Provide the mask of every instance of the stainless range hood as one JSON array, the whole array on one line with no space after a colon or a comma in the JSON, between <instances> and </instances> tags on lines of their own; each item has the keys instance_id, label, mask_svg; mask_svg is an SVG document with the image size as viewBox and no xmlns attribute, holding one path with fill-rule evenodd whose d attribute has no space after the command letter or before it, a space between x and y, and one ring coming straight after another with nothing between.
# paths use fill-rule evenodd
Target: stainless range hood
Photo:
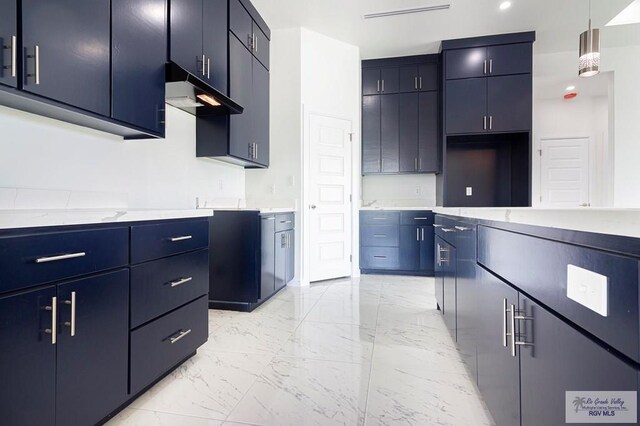
<instances>
[{"instance_id":1,"label":"stainless range hood","mask_svg":"<svg viewBox=\"0 0 640 426\"><path fill-rule=\"evenodd\" d=\"M166 103L183 110L198 117L219 115L240 114L243 112L244 108L223 93L208 84L183 68L173 62L166 63Z\"/></svg>"}]
</instances>

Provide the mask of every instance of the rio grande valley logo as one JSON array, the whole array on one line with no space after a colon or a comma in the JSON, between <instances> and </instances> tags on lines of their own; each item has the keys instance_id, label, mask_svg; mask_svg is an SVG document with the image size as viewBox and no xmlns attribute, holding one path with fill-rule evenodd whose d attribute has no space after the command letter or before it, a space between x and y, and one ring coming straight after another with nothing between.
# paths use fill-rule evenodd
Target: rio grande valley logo
<instances>
[{"instance_id":1,"label":"rio grande valley logo","mask_svg":"<svg viewBox=\"0 0 640 426\"><path fill-rule=\"evenodd\" d=\"M565 421L568 423L625 423L636 424L637 420L637 392L633 391L613 392L566 391L566 417Z\"/></svg>"}]
</instances>

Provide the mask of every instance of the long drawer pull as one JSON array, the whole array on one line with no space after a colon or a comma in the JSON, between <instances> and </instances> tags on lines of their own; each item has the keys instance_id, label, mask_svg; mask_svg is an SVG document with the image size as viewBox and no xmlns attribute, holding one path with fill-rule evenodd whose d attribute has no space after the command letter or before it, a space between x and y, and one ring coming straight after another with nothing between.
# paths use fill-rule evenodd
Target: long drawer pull
<instances>
[{"instance_id":1,"label":"long drawer pull","mask_svg":"<svg viewBox=\"0 0 640 426\"><path fill-rule=\"evenodd\" d=\"M294 222L291 220L287 220L285 221L280 221L281 224L290 224Z\"/></svg>"},{"instance_id":2,"label":"long drawer pull","mask_svg":"<svg viewBox=\"0 0 640 426\"><path fill-rule=\"evenodd\" d=\"M433 227L436 228L443 228L444 225L440 224L434 224Z\"/></svg>"},{"instance_id":3,"label":"long drawer pull","mask_svg":"<svg viewBox=\"0 0 640 426\"><path fill-rule=\"evenodd\" d=\"M170 284L172 288L175 287L182 285L189 282L193 280L193 277L186 277L188 278L184 278L171 282Z\"/></svg>"},{"instance_id":4,"label":"long drawer pull","mask_svg":"<svg viewBox=\"0 0 640 426\"><path fill-rule=\"evenodd\" d=\"M180 332L179 335L170 339L170 343L173 344L177 342L186 336L191 333L192 330L190 328L189 330L183 331Z\"/></svg>"},{"instance_id":5,"label":"long drawer pull","mask_svg":"<svg viewBox=\"0 0 640 426\"><path fill-rule=\"evenodd\" d=\"M426 217L414 217L414 220L428 220L428 218Z\"/></svg>"},{"instance_id":6,"label":"long drawer pull","mask_svg":"<svg viewBox=\"0 0 640 426\"><path fill-rule=\"evenodd\" d=\"M385 259L388 257L386 256L372 256L375 258L381 259Z\"/></svg>"},{"instance_id":7,"label":"long drawer pull","mask_svg":"<svg viewBox=\"0 0 640 426\"><path fill-rule=\"evenodd\" d=\"M471 228L460 226L455 226L455 230L456 229L460 231L467 231L471 230Z\"/></svg>"},{"instance_id":8,"label":"long drawer pull","mask_svg":"<svg viewBox=\"0 0 640 426\"><path fill-rule=\"evenodd\" d=\"M454 229L446 228L442 228L442 229L445 233L454 232L456 231Z\"/></svg>"},{"instance_id":9,"label":"long drawer pull","mask_svg":"<svg viewBox=\"0 0 640 426\"><path fill-rule=\"evenodd\" d=\"M86 252L80 252L76 253L73 253L61 255L37 258L35 262L39 264L42 263L46 263L64 260L82 257L86 256Z\"/></svg>"},{"instance_id":10,"label":"long drawer pull","mask_svg":"<svg viewBox=\"0 0 640 426\"><path fill-rule=\"evenodd\" d=\"M52 312L52 324L51 328L45 330L46 333L51 334L51 344L56 346L57 340L57 297L52 297L52 302L50 306L45 306L45 310Z\"/></svg>"},{"instance_id":11,"label":"long drawer pull","mask_svg":"<svg viewBox=\"0 0 640 426\"><path fill-rule=\"evenodd\" d=\"M187 235L185 236L175 237L169 238L169 241L173 242L177 242L182 241L189 240L193 238L191 235Z\"/></svg>"},{"instance_id":12,"label":"long drawer pull","mask_svg":"<svg viewBox=\"0 0 640 426\"><path fill-rule=\"evenodd\" d=\"M387 237L387 235L383 234L374 234L374 237L377 238L382 238Z\"/></svg>"}]
</instances>

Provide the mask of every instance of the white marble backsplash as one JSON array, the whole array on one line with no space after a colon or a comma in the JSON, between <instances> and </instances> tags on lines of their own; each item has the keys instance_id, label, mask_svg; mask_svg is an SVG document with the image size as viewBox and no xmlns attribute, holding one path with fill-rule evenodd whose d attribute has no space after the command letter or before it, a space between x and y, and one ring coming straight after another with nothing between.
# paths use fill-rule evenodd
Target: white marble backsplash
<instances>
[{"instance_id":1,"label":"white marble backsplash","mask_svg":"<svg viewBox=\"0 0 640 426\"><path fill-rule=\"evenodd\" d=\"M14 188L0 187L0 210L68 210L91 209L115 209L122 210L128 208L128 196L124 193L119 193L95 191L81 191L48 189Z\"/></svg>"}]
</instances>

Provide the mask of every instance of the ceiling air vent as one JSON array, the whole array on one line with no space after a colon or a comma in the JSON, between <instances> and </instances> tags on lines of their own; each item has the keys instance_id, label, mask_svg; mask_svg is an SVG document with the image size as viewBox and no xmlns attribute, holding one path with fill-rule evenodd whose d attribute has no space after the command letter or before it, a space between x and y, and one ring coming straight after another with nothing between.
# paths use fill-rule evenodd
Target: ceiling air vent
<instances>
[{"instance_id":1,"label":"ceiling air vent","mask_svg":"<svg viewBox=\"0 0 640 426\"><path fill-rule=\"evenodd\" d=\"M368 19L381 18L385 17L403 15L444 10L450 9L451 5L450 3L446 4L427 6L414 8L400 9L393 10L380 12L370 13L364 15L364 19Z\"/></svg>"}]
</instances>

